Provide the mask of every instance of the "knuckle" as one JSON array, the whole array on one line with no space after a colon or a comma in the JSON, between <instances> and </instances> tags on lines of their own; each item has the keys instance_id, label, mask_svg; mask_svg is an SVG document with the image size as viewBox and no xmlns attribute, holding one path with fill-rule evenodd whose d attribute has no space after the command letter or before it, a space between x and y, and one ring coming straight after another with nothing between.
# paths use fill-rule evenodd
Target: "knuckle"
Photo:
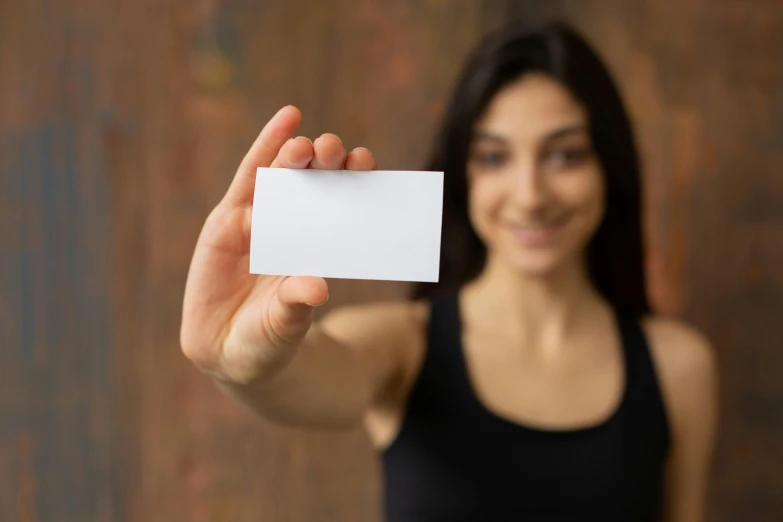
<instances>
[{"instance_id":1,"label":"knuckle","mask_svg":"<svg viewBox=\"0 0 783 522\"><path fill-rule=\"evenodd\" d=\"M196 364L207 362L209 355L205 349L197 344L186 340L181 340L181 349L185 357Z\"/></svg>"},{"instance_id":2,"label":"knuckle","mask_svg":"<svg viewBox=\"0 0 783 522\"><path fill-rule=\"evenodd\" d=\"M302 314L291 311L292 313L285 314L281 317L277 314L269 313L268 318L269 333L271 338L282 344L291 345L296 343L309 324L307 316L302 317Z\"/></svg>"}]
</instances>

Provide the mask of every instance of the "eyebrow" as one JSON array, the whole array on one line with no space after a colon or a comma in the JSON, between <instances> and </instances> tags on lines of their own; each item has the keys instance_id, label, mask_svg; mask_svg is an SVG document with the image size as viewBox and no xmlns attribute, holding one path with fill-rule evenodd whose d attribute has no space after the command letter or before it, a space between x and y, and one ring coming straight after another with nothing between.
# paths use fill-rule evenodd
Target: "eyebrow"
<instances>
[{"instance_id":1,"label":"eyebrow","mask_svg":"<svg viewBox=\"0 0 783 522\"><path fill-rule=\"evenodd\" d=\"M571 135L586 132L588 131L586 124L575 124L557 129L547 134L542 141L545 143ZM474 134L474 139L478 139L492 141L502 143L506 143L506 138L500 135L485 131L479 131Z\"/></svg>"}]
</instances>

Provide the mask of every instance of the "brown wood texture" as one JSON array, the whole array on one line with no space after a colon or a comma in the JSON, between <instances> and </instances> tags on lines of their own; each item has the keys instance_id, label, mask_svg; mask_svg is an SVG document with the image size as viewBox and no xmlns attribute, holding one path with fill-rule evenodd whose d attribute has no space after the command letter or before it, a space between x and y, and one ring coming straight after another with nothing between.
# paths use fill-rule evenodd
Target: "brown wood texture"
<instances>
[{"instance_id":1,"label":"brown wood texture","mask_svg":"<svg viewBox=\"0 0 783 522\"><path fill-rule=\"evenodd\" d=\"M242 155L266 119L282 104L294 103L304 111L303 135L336 132L348 146L369 145L384 169L420 168L437 118L462 58L484 31L514 17L537 21L564 15L585 30L614 69L636 122L646 165L651 288L661 310L690 319L713 338L721 360L724 410L711 506L711 521L779 520L783 509L783 364L783 184L779 121L783 120L783 4L773 0L583 1L358 0L271 2L224 0L184 1L0 0L0 521L377 521L378 465L362 433L300 433L259 422L223 396L182 358L178 346L179 313L189 257L203 219L224 191ZM329 308L349 302L401 298L407 287L392 283L332 281Z\"/></svg>"}]
</instances>

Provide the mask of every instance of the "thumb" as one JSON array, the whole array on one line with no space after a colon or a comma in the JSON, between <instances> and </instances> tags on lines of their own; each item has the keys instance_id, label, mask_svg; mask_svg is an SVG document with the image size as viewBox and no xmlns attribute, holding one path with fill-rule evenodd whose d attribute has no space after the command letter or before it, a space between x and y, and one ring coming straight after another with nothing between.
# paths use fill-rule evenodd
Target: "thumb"
<instances>
[{"instance_id":1,"label":"thumb","mask_svg":"<svg viewBox=\"0 0 783 522\"><path fill-rule=\"evenodd\" d=\"M279 341L288 344L298 344L306 333L312 322L315 307L320 306L328 300L328 287L324 278L304 276L300 277L287 277L280 283L270 306L270 328Z\"/></svg>"}]
</instances>

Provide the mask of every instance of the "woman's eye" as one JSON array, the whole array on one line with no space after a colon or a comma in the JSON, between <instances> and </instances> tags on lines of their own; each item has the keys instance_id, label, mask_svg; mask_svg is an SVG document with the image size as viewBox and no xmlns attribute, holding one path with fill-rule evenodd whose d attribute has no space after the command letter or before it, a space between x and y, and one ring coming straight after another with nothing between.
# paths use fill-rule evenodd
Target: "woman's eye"
<instances>
[{"instance_id":1,"label":"woman's eye","mask_svg":"<svg viewBox=\"0 0 783 522\"><path fill-rule=\"evenodd\" d=\"M590 152L585 148L573 148L560 148L554 149L547 154L545 158L547 162L559 167L567 167L579 164L590 156Z\"/></svg>"},{"instance_id":2,"label":"woman's eye","mask_svg":"<svg viewBox=\"0 0 783 522\"><path fill-rule=\"evenodd\" d=\"M506 159L506 154L499 152L481 152L474 154L472 159L474 163L482 167L493 168L502 165Z\"/></svg>"}]
</instances>

